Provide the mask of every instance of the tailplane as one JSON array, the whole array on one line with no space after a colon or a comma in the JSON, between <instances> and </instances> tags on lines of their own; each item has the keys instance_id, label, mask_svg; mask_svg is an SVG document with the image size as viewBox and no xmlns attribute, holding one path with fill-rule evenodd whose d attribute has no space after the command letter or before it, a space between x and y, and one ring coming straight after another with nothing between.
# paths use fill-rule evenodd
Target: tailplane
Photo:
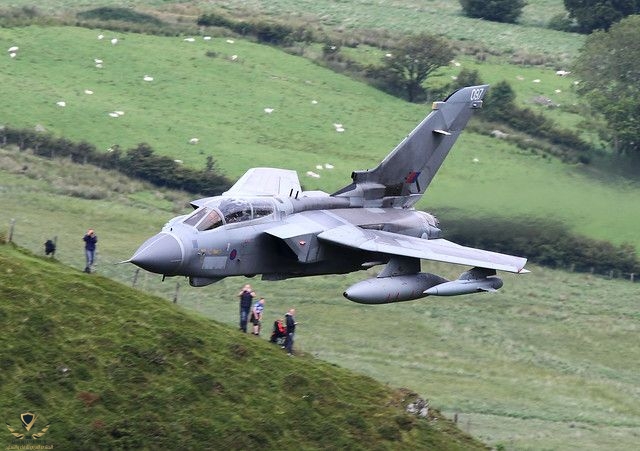
<instances>
[{"instance_id":1,"label":"tailplane","mask_svg":"<svg viewBox=\"0 0 640 451\"><path fill-rule=\"evenodd\" d=\"M490 85L477 85L463 88L453 93L442 102L434 102L432 111L375 169L352 172L353 183L335 193L334 196L346 197L350 199L352 206L377 207L411 207L418 201L429 185L455 142L475 110L481 108L483 99Z\"/></svg>"}]
</instances>

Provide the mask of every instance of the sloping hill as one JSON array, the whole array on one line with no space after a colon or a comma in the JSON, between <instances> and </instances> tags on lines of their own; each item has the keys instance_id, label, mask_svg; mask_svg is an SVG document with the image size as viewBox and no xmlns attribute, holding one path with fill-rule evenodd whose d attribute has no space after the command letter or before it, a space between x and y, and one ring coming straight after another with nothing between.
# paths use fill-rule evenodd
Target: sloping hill
<instances>
[{"instance_id":1,"label":"sloping hill","mask_svg":"<svg viewBox=\"0 0 640 451\"><path fill-rule=\"evenodd\" d=\"M187 313L174 306L94 274L88 276L59 263L33 255L9 245L0 245L0 366L0 414L9 429L0 434L2 445L29 444L33 434L43 434L36 443L59 449L347 449L484 449L483 445L460 432L433 409L426 420L405 412L404 405L415 400L416 394L389 389L371 379L305 356L289 358L268 342L240 334L231 328ZM32 429L27 432L20 422L20 415L28 412L38 415ZM14 439L10 431L27 436L22 440Z\"/></svg>"}]
</instances>

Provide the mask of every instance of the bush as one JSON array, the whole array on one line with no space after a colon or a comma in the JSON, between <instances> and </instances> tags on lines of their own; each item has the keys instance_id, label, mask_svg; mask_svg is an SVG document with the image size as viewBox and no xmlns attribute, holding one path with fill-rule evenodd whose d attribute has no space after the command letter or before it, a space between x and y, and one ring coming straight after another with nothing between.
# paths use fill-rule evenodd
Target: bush
<instances>
[{"instance_id":1,"label":"bush","mask_svg":"<svg viewBox=\"0 0 640 451\"><path fill-rule=\"evenodd\" d=\"M141 13L129 8L107 7L102 7L77 13L76 18L87 20L114 21L149 24L160 26L164 23L155 17L148 14Z\"/></svg>"},{"instance_id":2,"label":"bush","mask_svg":"<svg viewBox=\"0 0 640 451\"><path fill-rule=\"evenodd\" d=\"M484 19L498 22L515 23L521 14L523 8L526 4L525 0L459 0L465 15L470 17Z\"/></svg>"}]
</instances>

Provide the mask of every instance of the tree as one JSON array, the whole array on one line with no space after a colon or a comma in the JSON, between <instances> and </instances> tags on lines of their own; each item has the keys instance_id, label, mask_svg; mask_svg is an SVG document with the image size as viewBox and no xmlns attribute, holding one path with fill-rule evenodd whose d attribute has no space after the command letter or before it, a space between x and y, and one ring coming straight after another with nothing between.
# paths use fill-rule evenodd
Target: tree
<instances>
[{"instance_id":1,"label":"tree","mask_svg":"<svg viewBox=\"0 0 640 451\"><path fill-rule=\"evenodd\" d=\"M635 15L627 18L612 26L608 32L597 31L588 36L584 46L581 50L574 66L574 71L582 79L577 90L594 109L603 116L609 127L615 149L621 153L640 153L640 85L640 16Z\"/></svg>"},{"instance_id":2,"label":"tree","mask_svg":"<svg viewBox=\"0 0 640 451\"><path fill-rule=\"evenodd\" d=\"M451 46L441 37L423 33L416 36L409 36L403 39L393 51L390 56L385 57L383 70L387 76L387 83L393 87L405 93L408 101L413 102L421 100L425 97L425 90L422 84L433 71L449 62L454 56Z\"/></svg>"},{"instance_id":3,"label":"tree","mask_svg":"<svg viewBox=\"0 0 640 451\"><path fill-rule=\"evenodd\" d=\"M574 19L577 23L577 31L584 33L590 33L595 30L599 29L608 30L613 24L630 15L640 13L640 0L564 0L564 4L570 18Z\"/></svg>"},{"instance_id":4,"label":"tree","mask_svg":"<svg viewBox=\"0 0 640 451\"><path fill-rule=\"evenodd\" d=\"M520 16L523 8L526 4L526 0L459 0L463 10L464 14L470 17L484 19L492 21L510 23L515 23Z\"/></svg>"}]
</instances>

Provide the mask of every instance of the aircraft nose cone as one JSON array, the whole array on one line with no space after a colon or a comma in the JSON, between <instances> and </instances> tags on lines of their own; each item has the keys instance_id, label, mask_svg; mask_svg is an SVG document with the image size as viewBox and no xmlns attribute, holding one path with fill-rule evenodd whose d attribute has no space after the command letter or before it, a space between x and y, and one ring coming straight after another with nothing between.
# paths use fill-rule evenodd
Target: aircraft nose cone
<instances>
[{"instance_id":1,"label":"aircraft nose cone","mask_svg":"<svg viewBox=\"0 0 640 451\"><path fill-rule=\"evenodd\" d=\"M183 260L183 253L181 244L173 235L165 233L161 233L149 239L139 247L129 261L134 264L148 271L165 275L175 275L175 271L179 268Z\"/></svg>"}]
</instances>

